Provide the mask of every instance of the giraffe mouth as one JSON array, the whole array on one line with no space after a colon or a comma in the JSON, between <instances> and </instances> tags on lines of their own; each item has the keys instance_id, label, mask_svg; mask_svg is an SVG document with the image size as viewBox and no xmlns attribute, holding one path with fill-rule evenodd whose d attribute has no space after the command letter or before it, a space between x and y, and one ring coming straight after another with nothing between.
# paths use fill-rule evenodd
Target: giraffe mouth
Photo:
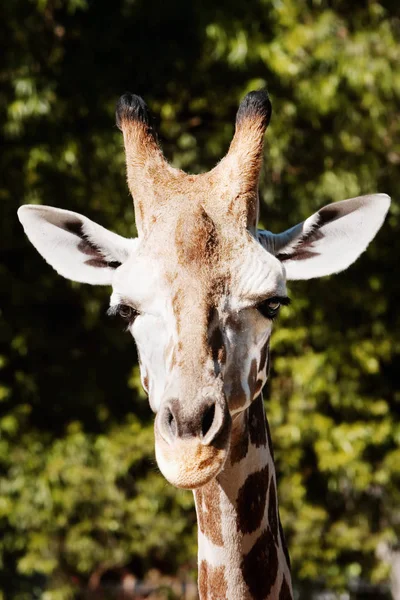
<instances>
[{"instance_id":1,"label":"giraffe mouth","mask_svg":"<svg viewBox=\"0 0 400 600\"><path fill-rule=\"evenodd\" d=\"M217 476L223 468L229 452L232 421L226 403L213 403L204 404L201 421L194 429L185 427L176 410L175 412L177 423L173 423L171 416L171 404L167 405L157 416L155 422L155 449L158 466L166 479L176 487L187 489L194 489L204 485Z\"/></svg>"},{"instance_id":2,"label":"giraffe mouth","mask_svg":"<svg viewBox=\"0 0 400 600\"><path fill-rule=\"evenodd\" d=\"M222 447L218 445L204 445L197 438L187 439L180 439L176 441L171 445L165 442L156 429L156 441L155 448L157 463L163 475L170 483L176 487L186 489L195 489L204 485L217 476L223 468L229 452L230 439L230 435L227 436L226 442Z\"/></svg>"}]
</instances>

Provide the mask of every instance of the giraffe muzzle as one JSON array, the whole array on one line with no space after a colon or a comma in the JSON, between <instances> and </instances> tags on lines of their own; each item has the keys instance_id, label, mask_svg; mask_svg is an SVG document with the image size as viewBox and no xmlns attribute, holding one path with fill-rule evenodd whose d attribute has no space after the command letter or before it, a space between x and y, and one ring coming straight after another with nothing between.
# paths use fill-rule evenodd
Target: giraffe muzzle
<instances>
[{"instance_id":1,"label":"giraffe muzzle","mask_svg":"<svg viewBox=\"0 0 400 600\"><path fill-rule=\"evenodd\" d=\"M216 476L224 466L230 443L231 419L225 399L217 400L208 397L203 400L189 413L182 410L179 400L175 399L165 401L155 420L156 445L156 456L159 468L167 479L175 486L185 488L192 489L202 486Z\"/></svg>"}]
</instances>

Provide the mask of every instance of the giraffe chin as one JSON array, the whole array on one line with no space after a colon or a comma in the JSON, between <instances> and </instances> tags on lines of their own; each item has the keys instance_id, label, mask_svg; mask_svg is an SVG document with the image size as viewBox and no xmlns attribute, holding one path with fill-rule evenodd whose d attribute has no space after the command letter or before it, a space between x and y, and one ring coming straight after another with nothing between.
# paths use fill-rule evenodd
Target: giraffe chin
<instances>
[{"instance_id":1,"label":"giraffe chin","mask_svg":"<svg viewBox=\"0 0 400 600\"><path fill-rule=\"evenodd\" d=\"M186 489L195 489L204 485L217 476L223 468L229 451L229 445L225 448L220 448L210 445L203 445L197 438L176 440L172 445L166 444L164 440L160 436L156 434L156 439L155 450L157 463L160 470L164 476L170 483L176 487Z\"/></svg>"}]
</instances>

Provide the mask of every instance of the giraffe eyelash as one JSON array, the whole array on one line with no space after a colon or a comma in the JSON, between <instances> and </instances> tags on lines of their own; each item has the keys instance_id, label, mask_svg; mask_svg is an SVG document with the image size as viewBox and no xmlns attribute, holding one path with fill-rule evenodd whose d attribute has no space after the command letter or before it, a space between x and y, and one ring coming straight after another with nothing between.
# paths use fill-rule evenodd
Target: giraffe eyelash
<instances>
[{"instance_id":1,"label":"giraffe eyelash","mask_svg":"<svg viewBox=\"0 0 400 600\"><path fill-rule=\"evenodd\" d=\"M139 311L130 305L121 303L111 306L107 311L107 315L113 317L118 316L127 324L126 331L139 315Z\"/></svg>"},{"instance_id":2,"label":"giraffe eyelash","mask_svg":"<svg viewBox=\"0 0 400 600\"><path fill-rule=\"evenodd\" d=\"M271 321L273 321L279 314L281 306L285 306L290 304L290 298L283 296L274 296L276 297L271 297L255 306L260 314Z\"/></svg>"}]
</instances>

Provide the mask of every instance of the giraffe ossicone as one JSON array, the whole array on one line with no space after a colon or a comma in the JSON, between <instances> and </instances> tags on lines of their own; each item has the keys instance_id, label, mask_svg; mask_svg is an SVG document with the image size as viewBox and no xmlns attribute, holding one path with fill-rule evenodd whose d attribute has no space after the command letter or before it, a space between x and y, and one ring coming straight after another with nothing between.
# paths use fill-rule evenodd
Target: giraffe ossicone
<instances>
[{"instance_id":1,"label":"giraffe ossicone","mask_svg":"<svg viewBox=\"0 0 400 600\"><path fill-rule=\"evenodd\" d=\"M366 248L383 223L391 200L384 194L367 195L328 205L298 225L280 234L257 230L259 205L258 182L262 162L264 133L271 117L271 105L266 91L248 93L238 109L235 134L227 154L211 172L192 176L172 167L162 154L144 101L135 95L125 94L117 104L117 124L123 133L126 156L128 186L133 197L138 234L137 239L125 239L75 212L42 206L22 206L17 213L28 237L47 262L65 277L76 281L112 286L110 312L124 319L137 344L143 386L155 416L155 448L159 469L172 484L194 490L199 532L199 590L201 599L258 600L290 600L292 596L290 565L279 517L272 446L261 393L269 371L269 343L273 321L281 305L288 303L286 281L324 276L347 268Z\"/></svg>"}]
</instances>

